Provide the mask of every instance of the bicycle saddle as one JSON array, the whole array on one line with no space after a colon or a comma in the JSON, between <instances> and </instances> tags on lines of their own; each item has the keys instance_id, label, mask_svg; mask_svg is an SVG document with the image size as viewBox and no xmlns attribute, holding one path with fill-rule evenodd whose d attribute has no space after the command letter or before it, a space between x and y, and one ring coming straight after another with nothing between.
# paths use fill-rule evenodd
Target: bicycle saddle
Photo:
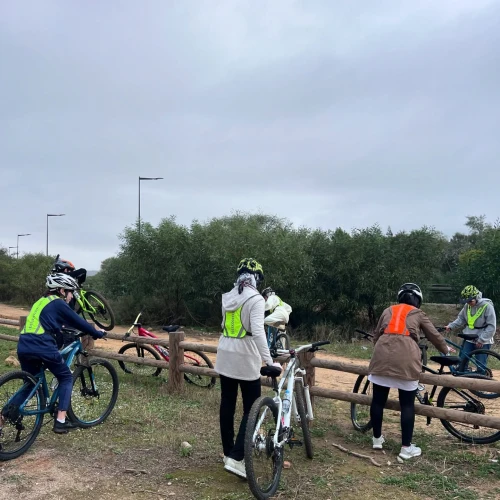
<instances>
[{"instance_id":1,"label":"bicycle saddle","mask_svg":"<svg viewBox=\"0 0 500 500\"><path fill-rule=\"evenodd\" d=\"M282 371L281 369L275 366L263 366L265 367L261 367L260 372L262 376L268 377L275 378L281 375Z\"/></svg>"},{"instance_id":2,"label":"bicycle saddle","mask_svg":"<svg viewBox=\"0 0 500 500\"><path fill-rule=\"evenodd\" d=\"M479 335L474 333L458 333L458 335L457 336L466 340L473 340L477 339Z\"/></svg>"},{"instance_id":3,"label":"bicycle saddle","mask_svg":"<svg viewBox=\"0 0 500 500\"><path fill-rule=\"evenodd\" d=\"M180 325L165 325L167 326L163 326L162 329L167 332L170 333L177 331L180 327Z\"/></svg>"},{"instance_id":4,"label":"bicycle saddle","mask_svg":"<svg viewBox=\"0 0 500 500\"><path fill-rule=\"evenodd\" d=\"M443 366L452 366L460 364L461 360L461 358L457 356L431 356L430 359L435 362L442 365Z\"/></svg>"}]
</instances>

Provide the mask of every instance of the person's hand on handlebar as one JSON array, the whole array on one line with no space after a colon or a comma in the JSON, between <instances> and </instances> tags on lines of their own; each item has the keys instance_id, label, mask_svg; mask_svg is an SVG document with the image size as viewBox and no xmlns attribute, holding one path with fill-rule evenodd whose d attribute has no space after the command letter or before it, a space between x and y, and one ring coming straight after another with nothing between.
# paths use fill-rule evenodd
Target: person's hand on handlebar
<instances>
[{"instance_id":1,"label":"person's hand on handlebar","mask_svg":"<svg viewBox=\"0 0 500 500\"><path fill-rule=\"evenodd\" d=\"M281 370L282 370L282 367L280 363L278 362L273 362L273 364L271 366L278 368Z\"/></svg>"},{"instance_id":2,"label":"person's hand on handlebar","mask_svg":"<svg viewBox=\"0 0 500 500\"><path fill-rule=\"evenodd\" d=\"M105 338L107 334L107 333L105 330L96 328L95 331L94 335L92 335L94 339L103 339L107 340Z\"/></svg>"}]
</instances>

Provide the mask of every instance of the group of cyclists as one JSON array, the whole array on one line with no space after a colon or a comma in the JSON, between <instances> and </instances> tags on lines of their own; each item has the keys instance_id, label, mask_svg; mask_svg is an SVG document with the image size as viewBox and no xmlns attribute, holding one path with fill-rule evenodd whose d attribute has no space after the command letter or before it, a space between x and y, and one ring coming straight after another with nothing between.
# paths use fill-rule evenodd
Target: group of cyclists
<instances>
[{"instance_id":1,"label":"group of cyclists","mask_svg":"<svg viewBox=\"0 0 500 500\"><path fill-rule=\"evenodd\" d=\"M259 293L259 287L265 278L262 264L253 258L245 258L237 265L234 287L222 296L222 332L219 342L215 368L220 377L221 391L220 414L220 428L225 470L246 479L244 459L244 439L249 412L254 402L261 394L260 371L263 363L281 369L281 365L272 359L264 325L279 327L288 323L292 309L269 286ZM419 286L413 283L404 283L397 292L397 303L384 310L375 329L373 354L369 367L369 379L374 387L370 413L373 429L373 449L383 449L384 440L382 432L383 410L391 388L398 389L401 408L402 447L399 456L404 459L421 456L421 450L412 441L415 415L414 404L421 367L421 354L418 346L421 331L442 354L454 352L421 309L423 295ZM71 262L59 258L46 280L46 293L33 305L21 332L17 351L22 370L37 375L42 364L53 373L59 382L60 392L58 411L54 418L53 431L58 434L64 434L77 427L66 415L70 402L72 387L72 374L59 353L58 337L63 326L77 329L97 339L104 337L106 333L82 319L74 310L74 291L79 289L86 277L86 270L76 268ZM466 333L477 334L477 338L466 342L465 352L469 352L476 348L489 349L493 343L496 330L496 317L493 305L475 286L469 285L461 292L461 300L464 306L455 321L446 326L446 330L465 328ZM242 396L243 414L237 432L233 426L239 390ZM0 413L0 432L5 420L2 409Z\"/></svg>"}]
</instances>

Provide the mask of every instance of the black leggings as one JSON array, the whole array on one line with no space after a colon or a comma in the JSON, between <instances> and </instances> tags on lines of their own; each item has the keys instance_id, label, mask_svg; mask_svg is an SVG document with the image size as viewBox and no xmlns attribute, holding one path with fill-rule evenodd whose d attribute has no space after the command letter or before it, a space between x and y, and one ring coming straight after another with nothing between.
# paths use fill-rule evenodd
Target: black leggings
<instances>
[{"instance_id":1,"label":"black leggings","mask_svg":"<svg viewBox=\"0 0 500 500\"><path fill-rule=\"evenodd\" d=\"M399 389L399 400L401 408L401 419L402 441L402 446L410 446L413 434L415 415L415 402L416 390L412 391L406 391ZM381 435L382 431L383 411L389 395L390 388L382 386L373 383L373 397L370 409L370 413L373 430L373 436L378 439Z\"/></svg>"}]
</instances>

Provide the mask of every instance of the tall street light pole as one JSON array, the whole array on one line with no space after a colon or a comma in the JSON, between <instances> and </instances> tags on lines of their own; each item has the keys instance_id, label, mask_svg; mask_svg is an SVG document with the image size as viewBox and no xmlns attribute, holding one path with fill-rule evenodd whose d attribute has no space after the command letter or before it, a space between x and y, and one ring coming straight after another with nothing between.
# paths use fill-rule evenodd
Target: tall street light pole
<instances>
[{"instance_id":1,"label":"tall street light pole","mask_svg":"<svg viewBox=\"0 0 500 500\"><path fill-rule=\"evenodd\" d=\"M141 181L145 180L150 181L162 180L164 178L158 177L153 178L149 177L143 177L139 176L139 186L138 207L138 230L140 235L141 227Z\"/></svg>"},{"instance_id":2,"label":"tall street light pole","mask_svg":"<svg viewBox=\"0 0 500 500\"><path fill-rule=\"evenodd\" d=\"M31 235L31 233L27 233L25 234L18 234L17 237L17 246L16 257L18 260L19 254L19 237L27 236Z\"/></svg>"},{"instance_id":3,"label":"tall street light pole","mask_svg":"<svg viewBox=\"0 0 500 500\"><path fill-rule=\"evenodd\" d=\"M46 234L46 256L48 256L48 252L49 234L49 217L58 217L65 216L65 214L47 214Z\"/></svg>"}]
</instances>

